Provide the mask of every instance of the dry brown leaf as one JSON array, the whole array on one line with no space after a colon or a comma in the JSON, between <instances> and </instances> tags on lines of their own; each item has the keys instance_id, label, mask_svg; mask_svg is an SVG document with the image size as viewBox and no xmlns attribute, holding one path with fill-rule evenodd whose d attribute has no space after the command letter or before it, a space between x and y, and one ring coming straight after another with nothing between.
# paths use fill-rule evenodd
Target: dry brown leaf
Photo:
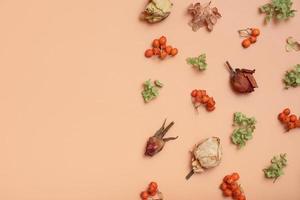
<instances>
[{"instance_id":1,"label":"dry brown leaf","mask_svg":"<svg viewBox=\"0 0 300 200\"><path fill-rule=\"evenodd\" d=\"M211 31L213 30L213 26L217 23L217 18L218 20L221 16L221 15L216 7L211 8L210 6L211 2L205 4L201 4L198 2L199 3L191 4L188 8L188 13L192 15L192 18L189 24L192 28L193 31L197 31L200 28L204 26L206 26L209 31Z\"/></svg>"}]
</instances>

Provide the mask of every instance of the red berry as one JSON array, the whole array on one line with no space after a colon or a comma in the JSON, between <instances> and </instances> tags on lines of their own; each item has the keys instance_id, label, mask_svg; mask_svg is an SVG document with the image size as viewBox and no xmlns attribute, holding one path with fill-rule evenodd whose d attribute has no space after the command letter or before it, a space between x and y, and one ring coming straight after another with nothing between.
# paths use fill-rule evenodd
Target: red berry
<instances>
[{"instance_id":1,"label":"red berry","mask_svg":"<svg viewBox=\"0 0 300 200\"><path fill-rule=\"evenodd\" d=\"M149 58L153 56L153 52L152 49L149 49L145 51L145 57Z\"/></svg>"},{"instance_id":2,"label":"red berry","mask_svg":"<svg viewBox=\"0 0 300 200\"><path fill-rule=\"evenodd\" d=\"M151 182L149 185L149 187L151 187L155 188L155 191L158 187L158 184L155 182Z\"/></svg>"},{"instance_id":3,"label":"red berry","mask_svg":"<svg viewBox=\"0 0 300 200\"><path fill-rule=\"evenodd\" d=\"M192 91L191 95L192 97L196 97L198 92L196 89Z\"/></svg>"},{"instance_id":4,"label":"red berry","mask_svg":"<svg viewBox=\"0 0 300 200\"><path fill-rule=\"evenodd\" d=\"M147 191L143 191L140 195L141 198L143 199L147 199L149 196Z\"/></svg>"},{"instance_id":5,"label":"red berry","mask_svg":"<svg viewBox=\"0 0 300 200\"><path fill-rule=\"evenodd\" d=\"M234 172L232 175L233 180L235 181L239 180L240 177L238 173Z\"/></svg>"},{"instance_id":6,"label":"red berry","mask_svg":"<svg viewBox=\"0 0 300 200\"><path fill-rule=\"evenodd\" d=\"M284 113L281 113L278 115L278 118L282 123L285 117L286 117Z\"/></svg>"},{"instance_id":7,"label":"red berry","mask_svg":"<svg viewBox=\"0 0 300 200\"><path fill-rule=\"evenodd\" d=\"M293 114L290 116L290 121L293 122L295 122L297 120L297 116Z\"/></svg>"},{"instance_id":8,"label":"red berry","mask_svg":"<svg viewBox=\"0 0 300 200\"><path fill-rule=\"evenodd\" d=\"M232 191L228 189L224 190L226 191L223 191L224 196L228 197L231 196L232 196Z\"/></svg>"}]
</instances>

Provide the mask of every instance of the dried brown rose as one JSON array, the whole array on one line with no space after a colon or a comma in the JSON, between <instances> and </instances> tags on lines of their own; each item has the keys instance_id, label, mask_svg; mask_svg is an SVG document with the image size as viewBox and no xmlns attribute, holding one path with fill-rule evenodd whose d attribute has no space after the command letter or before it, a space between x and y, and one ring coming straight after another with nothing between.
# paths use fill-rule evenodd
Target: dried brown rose
<instances>
[{"instance_id":1,"label":"dried brown rose","mask_svg":"<svg viewBox=\"0 0 300 200\"><path fill-rule=\"evenodd\" d=\"M230 81L233 88L236 92L243 93L250 93L254 91L254 88L257 88L258 86L255 79L253 75L255 71L256 70L242 69L236 68L235 70L232 68L228 61L226 61L226 63L230 71Z\"/></svg>"},{"instance_id":2,"label":"dried brown rose","mask_svg":"<svg viewBox=\"0 0 300 200\"><path fill-rule=\"evenodd\" d=\"M221 15L216 7L212 7L212 9L210 5L212 3L210 2L203 5L198 2L199 3L191 4L188 8L188 14L189 12L192 16L192 19L189 23L189 24L192 28L193 31L197 31L200 28L206 26L209 31L211 31L213 30L213 26L217 23L217 19L221 18Z\"/></svg>"},{"instance_id":3,"label":"dried brown rose","mask_svg":"<svg viewBox=\"0 0 300 200\"><path fill-rule=\"evenodd\" d=\"M175 137L164 138L164 137L167 132L174 124L174 122L171 122L166 128L165 126L166 120L165 120L162 126L154 135L155 136L150 137L147 142L145 153L146 156L151 156L151 157L160 152L163 148L166 142L177 139L178 137L179 136Z\"/></svg>"}]
</instances>

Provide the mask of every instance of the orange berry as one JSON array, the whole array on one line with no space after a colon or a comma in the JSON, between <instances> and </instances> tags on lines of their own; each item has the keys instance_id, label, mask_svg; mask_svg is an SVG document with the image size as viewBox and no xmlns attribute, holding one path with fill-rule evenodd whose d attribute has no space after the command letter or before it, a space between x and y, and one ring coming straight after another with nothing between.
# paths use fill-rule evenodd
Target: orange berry
<instances>
[{"instance_id":1,"label":"orange berry","mask_svg":"<svg viewBox=\"0 0 300 200\"><path fill-rule=\"evenodd\" d=\"M153 56L153 52L152 49L147 49L145 52L145 57L149 58Z\"/></svg>"},{"instance_id":2,"label":"orange berry","mask_svg":"<svg viewBox=\"0 0 300 200\"><path fill-rule=\"evenodd\" d=\"M157 193L156 189L155 191L153 191L149 192L150 197L151 196L155 196Z\"/></svg>"},{"instance_id":3,"label":"orange berry","mask_svg":"<svg viewBox=\"0 0 300 200\"><path fill-rule=\"evenodd\" d=\"M231 175L227 180L227 183L230 184L234 183L234 180Z\"/></svg>"},{"instance_id":4,"label":"orange berry","mask_svg":"<svg viewBox=\"0 0 300 200\"><path fill-rule=\"evenodd\" d=\"M232 182L234 183L230 184L230 189L233 191L238 189L239 187L237 183L236 182Z\"/></svg>"},{"instance_id":5,"label":"orange berry","mask_svg":"<svg viewBox=\"0 0 300 200\"><path fill-rule=\"evenodd\" d=\"M220 188L223 192L224 191L227 189L227 184L223 182L220 186Z\"/></svg>"},{"instance_id":6,"label":"orange berry","mask_svg":"<svg viewBox=\"0 0 300 200\"><path fill-rule=\"evenodd\" d=\"M158 184L155 182L151 182L149 185L149 187L152 187L156 189L158 188Z\"/></svg>"},{"instance_id":7,"label":"orange berry","mask_svg":"<svg viewBox=\"0 0 300 200\"><path fill-rule=\"evenodd\" d=\"M240 195L237 200L246 200L246 197L244 195Z\"/></svg>"},{"instance_id":8,"label":"orange berry","mask_svg":"<svg viewBox=\"0 0 300 200\"><path fill-rule=\"evenodd\" d=\"M230 175L226 175L223 179L223 182L226 183L227 183L227 181L231 176Z\"/></svg>"},{"instance_id":9,"label":"orange berry","mask_svg":"<svg viewBox=\"0 0 300 200\"><path fill-rule=\"evenodd\" d=\"M239 186L234 190L233 191L233 195L236 196L240 196L242 193L239 187Z\"/></svg>"},{"instance_id":10,"label":"orange berry","mask_svg":"<svg viewBox=\"0 0 300 200\"><path fill-rule=\"evenodd\" d=\"M200 103L206 104L209 100L209 96L207 95L203 95L202 100L202 102Z\"/></svg>"},{"instance_id":11,"label":"orange berry","mask_svg":"<svg viewBox=\"0 0 300 200\"><path fill-rule=\"evenodd\" d=\"M152 47L157 48L159 48L160 44L159 40L158 39L154 39L152 43Z\"/></svg>"},{"instance_id":12,"label":"orange berry","mask_svg":"<svg viewBox=\"0 0 300 200\"><path fill-rule=\"evenodd\" d=\"M197 96L202 97L203 95L202 91L200 90L197 91Z\"/></svg>"},{"instance_id":13,"label":"orange berry","mask_svg":"<svg viewBox=\"0 0 300 200\"><path fill-rule=\"evenodd\" d=\"M165 45L167 41L166 37L165 36L161 36L159 39L159 44L161 45Z\"/></svg>"},{"instance_id":14,"label":"orange berry","mask_svg":"<svg viewBox=\"0 0 300 200\"><path fill-rule=\"evenodd\" d=\"M257 40L258 39L254 36L250 36L252 37L249 37L249 39L252 44L256 42Z\"/></svg>"},{"instance_id":15,"label":"orange berry","mask_svg":"<svg viewBox=\"0 0 300 200\"><path fill-rule=\"evenodd\" d=\"M143 191L142 193L141 191L140 197L143 199L147 199L149 196L147 191Z\"/></svg>"},{"instance_id":16,"label":"orange berry","mask_svg":"<svg viewBox=\"0 0 300 200\"><path fill-rule=\"evenodd\" d=\"M169 56L170 54L171 56L172 47L173 46L166 46L165 50Z\"/></svg>"},{"instance_id":17,"label":"orange berry","mask_svg":"<svg viewBox=\"0 0 300 200\"><path fill-rule=\"evenodd\" d=\"M215 106L211 107L206 106L207 111L211 112L215 110Z\"/></svg>"},{"instance_id":18,"label":"orange berry","mask_svg":"<svg viewBox=\"0 0 300 200\"><path fill-rule=\"evenodd\" d=\"M290 110L291 109L287 108L283 110L283 113L288 116L290 114Z\"/></svg>"},{"instance_id":19,"label":"orange berry","mask_svg":"<svg viewBox=\"0 0 300 200\"><path fill-rule=\"evenodd\" d=\"M252 28L251 31L251 35L255 37L259 36L260 34L260 30L257 28Z\"/></svg>"},{"instance_id":20,"label":"orange berry","mask_svg":"<svg viewBox=\"0 0 300 200\"><path fill-rule=\"evenodd\" d=\"M235 181L239 180L240 177L238 173L234 172L232 175L233 180Z\"/></svg>"},{"instance_id":21,"label":"orange berry","mask_svg":"<svg viewBox=\"0 0 300 200\"><path fill-rule=\"evenodd\" d=\"M285 117L283 120L283 123L289 123L290 121L290 117L286 116Z\"/></svg>"},{"instance_id":22,"label":"orange berry","mask_svg":"<svg viewBox=\"0 0 300 200\"><path fill-rule=\"evenodd\" d=\"M149 185L148 190L149 193L153 193L153 192L157 191L157 187L153 186L154 185Z\"/></svg>"},{"instance_id":23,"label":"orange berry","mask_svg":"<svg viewBox=\"0 0 300 200\"><path fill-rule=\"evenodd\" d=\"M195 101L201 103L202 99L202 97L200 96L196 96L195 99Z\"/></svg>"},{"instance_id":24,"label":"orange berry","mask_svg":"<svg viewBox=\"0 0 300 200\"><path fill-rule=\"evenodd\" d=\"M278 115L278 118L282 123L285 117L286 117L284 113L281 113Z\"/></svg>"},{"instance_id":25,"label":"orange berry","mask_svg":"<svg viewBox=\"0 0 300 200\"><path fill-rule=\"evenodd\" d=\"M176 48L172 48L171 53L172 56L174 56L178 54L178 49Z\"/></svg>"},{"instance_id":26,"label":"orange berry","mask_svg":"<svg viewBox=\"0 0 300 200\"><path fill-rule=\"evenodd\" d=\"M215 102L213 98L214 97L210 97L207 103L207 107L214 107L215 106Z\"/></svg>"},{"instance_id":27,"label":"orange berry","mask_svg":"<svg viewBox=\"0 0 300 200\"><path fill-rule=\"evenodd\" d=\"M251 44L251 43L250 39L246 38L248 39L244 39L242 42L242 46L245 48L248 48Z\"/></svg>"},{"instance_id":28,"label":"orange berry","mask_svg":"<svg viewBox=\"0 0 300 200\"><path fill-rule=\"evenodd\" d=\"M290 121L293 122L295 122L297 120L297 116L293 114L290 116Z\"/></svg>"},{"instance_id":29,"label":"orange berry","mask_svg":"<svg viewBox=\"0 0 300 200\"><path fill-rule=\"evenodd\" d=\"M192 91L191 94L192 97L196 97L198 92L196 89Z\"/></svg>"},{"instance_id":30,"label":"orange berry","mask_svg":"<svg viewBox=\"0 0 300 200\"><path fill-rule=\"evenodd\" d=\"M296 126L295 122L289 122L287 126L287 129L290 130L296 128Z\"/></svg>"},{"instance_id":31,"label":"orange berry","mask_svg":"<svg viewBox=\"0 0 300 200\"><path fill-rule=\"evenodd\" d=\"M223 191L224 196L228 197L232 196L232 191L228 189L227 189Z\"/></svg>"}]
</instances>

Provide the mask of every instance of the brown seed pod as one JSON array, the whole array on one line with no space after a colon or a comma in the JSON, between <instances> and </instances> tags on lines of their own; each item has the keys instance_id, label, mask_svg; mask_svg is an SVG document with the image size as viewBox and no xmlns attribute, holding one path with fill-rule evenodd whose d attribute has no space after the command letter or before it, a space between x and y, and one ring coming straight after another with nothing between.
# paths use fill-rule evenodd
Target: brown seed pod
<instances>
[{"instance_id":1,"label":"brown seed pod","mask_svg":"<svg viewBox=\"0 0 300 200\"><path fill-rule=\"evenodd\" d=\"M258 86L255 79L253 75L255 72L255 70L243 69L238 69L240 68L233 69L227 60L226 63L229 69L230 73L230 80L232 87L236 92L241 93L250 93L254 91L254 88L258 88Z\"/></svg>"}]
</instances>

